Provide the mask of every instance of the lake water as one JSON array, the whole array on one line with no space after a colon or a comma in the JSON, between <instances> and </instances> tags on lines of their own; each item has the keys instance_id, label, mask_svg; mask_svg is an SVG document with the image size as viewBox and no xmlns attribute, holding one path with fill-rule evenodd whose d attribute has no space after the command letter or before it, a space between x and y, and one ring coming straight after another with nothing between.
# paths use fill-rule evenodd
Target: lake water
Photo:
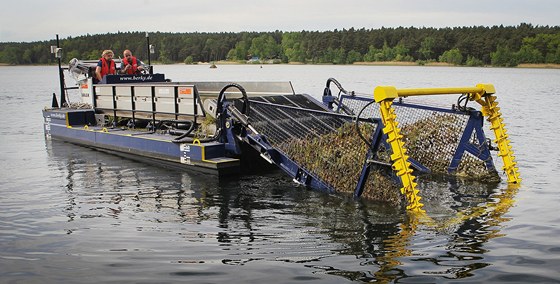
<instances>
[{"instance_id":1,"label":"lake water","mask_svg":"<svg viewBox=\"0 0 560 284\"><path fill-rule=\"evenodd\" d=\"M320 98L327 79L333 76L347 89L370 95L375 85L393 85L399 88L424 87L473 86L478 83L494 83L523 181L519 187L508 186L505 182L495 185L437 183L430 186L433 192L421 192L434 223L420 222L400 210L384 205L310 191L295 185L281 173L243 176L219 181L213 176L170 170L121 158L78 146L44 140L41 108L50 105L52 93L58 92L57 67L0 67L0 101L2 106L0 136L0 282L6 283L302 283L389 282L485 282L560 282L560 215L558 211L560 200L560 131L558 110L560 98L560 70L533 69L360 66L257 65L219 65L216 70L204 65L173 65L154 67L175 81L249 81L254 80L291 81L296 91ZM472 213L471 218L453 219L457 212Z\"/></svg>"}]
</instances>

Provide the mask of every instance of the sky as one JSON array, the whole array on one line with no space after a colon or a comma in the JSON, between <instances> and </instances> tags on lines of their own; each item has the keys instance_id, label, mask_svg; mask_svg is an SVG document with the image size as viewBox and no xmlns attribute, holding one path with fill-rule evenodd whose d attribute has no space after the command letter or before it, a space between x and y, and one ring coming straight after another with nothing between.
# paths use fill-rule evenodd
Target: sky
<instances>
[{"instance_id":1,"label":"sky","mask_svg":"<svg viewBox=\"0 0 560 284\"><path fill-rule=\"evenodd\" d=\"M0 42L30 42L54 39L57 33L60 38L74 37L89 34L101 34L132 31L147 32L230 32L253 31L259 32L274 31L322 31L355 28L377 29L383 27L432 27L436 28L468 26L492 26L497 25L516 26L522 23L537 25L560 26L560 0L360 0L344 0L340 1L324 0L252 0L154 0L114 1L98 0L94 1L72 0L0 0Z\"/></svg>"}]
</instances>

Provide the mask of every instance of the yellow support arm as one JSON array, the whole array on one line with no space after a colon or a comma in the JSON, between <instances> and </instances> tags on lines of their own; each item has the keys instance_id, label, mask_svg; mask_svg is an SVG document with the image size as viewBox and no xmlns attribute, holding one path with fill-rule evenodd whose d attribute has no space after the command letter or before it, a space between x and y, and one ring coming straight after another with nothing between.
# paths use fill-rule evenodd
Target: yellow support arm
<instances>
[{"instance_id":1,"label":"yellow support arm","mask_svg":"<svg viewBox=\"0 0 560 284\"><path fill-rule=\"evenodd\" d=\"M394 110L392 107L393 100L397 95L396 89L393 87L376 87L374 91L374 99L380 104L380 108L382 119L384 126L383 132L388 136L387 142L390 144L392 151L391 159L393 163L392 167L396 174L400 179L402 183L401 193L405 195L408 203L407 209L418 212L425 212L422 208L423 204L419 202L421 198L418 194L420 192L416 188L415 176L412 173L412 169L410 165L402 137L398 123L395 119L396 115Z\"/></svg>"},{"instance_id":2,"label":"yellow support arm","mask_svg":"<svg viewBox=\"0 0 560 284\"><path fill-rule=\"evenodd\" d=\"M454 87L450 88L426 88L402 89L398 89L397 92L399 97L415 96L432 95L441 95L454 94L475 93L482 92L484 89L477 87Z\"/></svg>"},{"instance_id":3,"label":"yellow support arm","mask_svg":"<svg viewBox=\"0 0 560 284\"><path fill-rule=\"evenodd\" d=\"M486 116L491 125L490 127L494 132L496 138L495 142L498 146L499 151L499 155L502 159L504 164L503 169L508 178L508 183L517 184L521 182L520 174L516 165L515 158L508 136L503 119L501 116L500 108L498 106L497 97L494 95L495 91L493 86L489 84L479 84L476 86L482 89L480 92L473 93L470 99L479 103L482 107L482 112L484 116Z\"/></svg>"}]
</instances>

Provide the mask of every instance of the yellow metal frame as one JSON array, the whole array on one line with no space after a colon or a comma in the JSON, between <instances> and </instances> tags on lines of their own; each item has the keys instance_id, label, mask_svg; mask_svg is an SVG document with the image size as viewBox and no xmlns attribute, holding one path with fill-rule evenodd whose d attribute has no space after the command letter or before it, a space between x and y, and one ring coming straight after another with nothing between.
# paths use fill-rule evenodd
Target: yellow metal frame
<instances>
[{"instance_id":1,"label":"yellow metal frame","mask_svg":"<svg viewBox=\"0 0 560 284\"><path fill-rule=\"evenodd\" d=\"M495 137L495 142L498 146L499 151L498 155L502 158L504 164L503 169L508 178L508 183L519 184L521 181L519 170L516 166L515 158L508 136L503 119L501 116L500 108L498 106L497 98L494 94L495 90L493 86L488 84L478 84L477 87L483 89L480 92L472 93L470 100L478 102L482 107L482 114L487 117L487 121L491 124L490 128L494 131Z\"/></svg>"},{"instance_id":2,"label":"yellow metal frame","mask_svg":"<svg viewBox=\"0 0 560 284\"><path fill-rule=\"evenodd\" d=\"M380 106L380 111L384 125L383 131L388 137L387 142L390 144L392 151L391 159L393 163L392 167L399 177L403 185L401 189L401 193L405 194L408 202L407 209L414 211L422 211L423 204L418 201L421 199L416 188L415 177L412 173L406 149L396 120L396 115L392 105L394 99L401 97L432 95L465 94L469 94L469 100L478 102L482 107L482 113L490 123L496 138L495 142L498 146L499 150L499 155L502 159L504 164L503 169L506 174L508 179L508 183L519 184L521 180L507 133L498 106L497 97L493 95L495 92L494 86L490 84L479 84L474 87L430 88L397 89L393 86L379 86L374 89L374 99Z\"/></svg>"},{"instance_id":3,"label":"yellow metal frame","mask_svg":"<svg viewBox=\"0 0 560 284\"><path fill-rule=\"evenodd\" d=\"M406 209L423 213L423 205L420 201L421 197L417 194L420 192L416 188L415 176L412 173L412 169L408 160L407 150L406 150L400 129L396 120L396 115L394 109L392 108L393 100L398 97L398 92L396 88L392 87L375 87L374 94L375 101L379 103L382 121L384 125L383 131L388 137L387 141L391 147L392 151L391 159L393 163L392 167L396 174L400 179L402 183L401 193L406 196L408 203Z\"/></svg>"}]
</instances>

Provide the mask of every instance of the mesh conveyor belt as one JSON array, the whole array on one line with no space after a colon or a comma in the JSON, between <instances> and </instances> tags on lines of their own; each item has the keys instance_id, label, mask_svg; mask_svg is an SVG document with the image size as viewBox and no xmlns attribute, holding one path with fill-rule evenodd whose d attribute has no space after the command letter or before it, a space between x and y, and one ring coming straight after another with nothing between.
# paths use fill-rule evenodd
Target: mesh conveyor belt
<instances>
[{"instance_id":1,"label":"mesh conveyor belt","mask_svg":"<svg viewBox=\"0 0 560 284\"><path fill-rule=\"evenodd\" d=\"M312 101L304 95L299 94L295 95L283 96L285 95L277 96L251 97L251 101L267 102L270 103L289 106L318 110L326 110L322 106L317 104L317 102Z\"/></svg>"},{"instance_id":2,"label":"mesh conveyor belt","mask_svg":"<svg viewBox=\"0 0 560 284\"><path fill-rule=\"evenodd\" d=\"M280 105L254 101L251 104L251 114L250 112L251 123L256 130L265 135L271 144L277 145L290 139L303 139L312 136L317 136L335 131L344 124L352 121L352 117L331 113Z\"/></svg>"},{"instance_id":3,"label":"mesh conveyor belt","mask_svg":"<svg viewBox=\"0 0 560 284\"><path fill-rule=\"evenodd\" d=\"M357 133L355 125L355 117L335 113L323 110L315 110L297 107L272 104L261 101L252 101L250 113L251 125L260 133L264 135L273 147L319 180L334 192L354 193L360 180L369 148ZM377 167L370 171L366 172L367 176L362 184L363 192L361 196L372 199L396 202L400 199L399 195L398 186L384 170ZM359 121L359 129L364 138L369 139L377 132L379 125L379 120L364 119ZM385 160L388 155L378 156L372 158Z\"/></svg>"}]
</instances>

